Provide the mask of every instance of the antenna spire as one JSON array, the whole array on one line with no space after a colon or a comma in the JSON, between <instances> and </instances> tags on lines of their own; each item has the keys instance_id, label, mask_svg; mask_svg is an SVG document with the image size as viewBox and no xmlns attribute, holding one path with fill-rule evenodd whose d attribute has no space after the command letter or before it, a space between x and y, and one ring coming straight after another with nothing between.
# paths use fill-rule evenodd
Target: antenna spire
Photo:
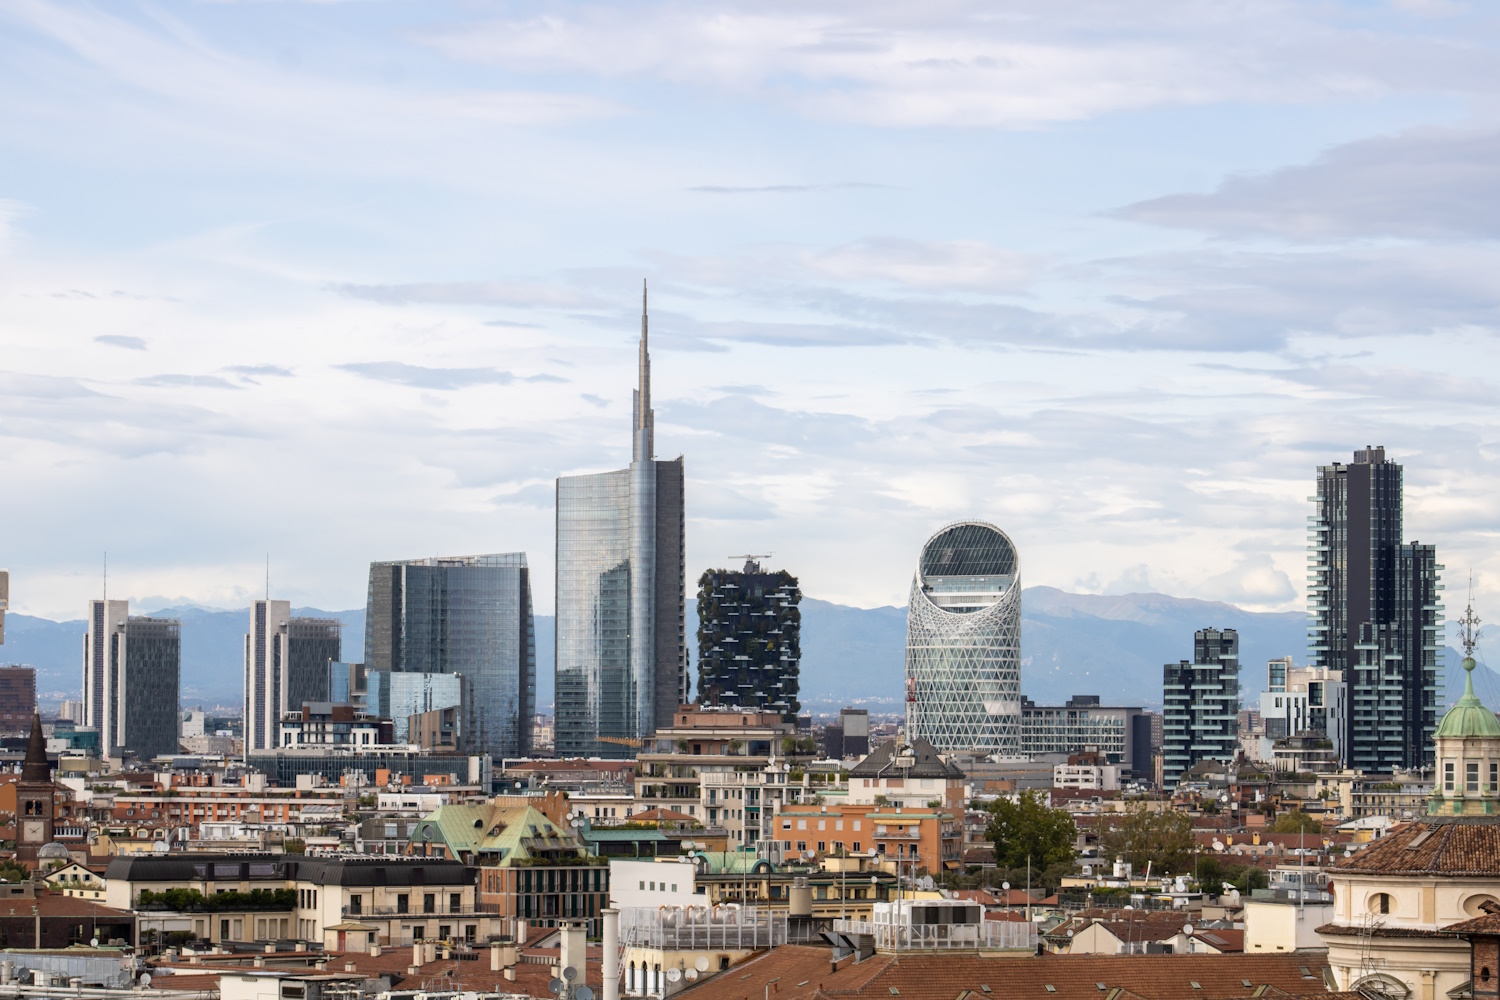
<instances>
[{"instance_id":1,"label":"antenna spire","mask_svg":"<svg viewBox=\"0 0 1500 1000\"><path fill-rule=\"evenodd\" d=\"M654 457L654 417L650 400L650 361L648 347L647 285L643 278L643 290L641 328L638 365L638 386L634 394L633 461L651 461Z\"/></svg>"}]
</instances>

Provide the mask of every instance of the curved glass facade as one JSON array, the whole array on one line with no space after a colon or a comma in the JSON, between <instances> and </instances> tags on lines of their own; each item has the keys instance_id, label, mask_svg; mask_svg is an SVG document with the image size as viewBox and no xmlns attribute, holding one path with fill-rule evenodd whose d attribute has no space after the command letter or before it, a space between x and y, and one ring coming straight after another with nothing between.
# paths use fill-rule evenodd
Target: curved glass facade
<instances>
[{"instance_id":1,"label":"curved glass facade","mask_svg":"<svg viewBox=\"0 0 1500 1000\"><path fill-rule=\"evenodd\" d=\"M1021 590L1018 555L1011 540L994 525L968 520L944 527L924 544L912 586L908 610L906 669L908 735L925 739L940 751L977 750L1009 756L1020 754L1020 644Z\"/></svg>"}]
</instances>

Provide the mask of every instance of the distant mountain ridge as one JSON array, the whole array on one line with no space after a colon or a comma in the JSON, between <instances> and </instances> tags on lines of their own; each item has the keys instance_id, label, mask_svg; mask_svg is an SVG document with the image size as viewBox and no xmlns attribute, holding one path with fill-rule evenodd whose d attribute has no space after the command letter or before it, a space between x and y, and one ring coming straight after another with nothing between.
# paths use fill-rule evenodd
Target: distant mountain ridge
<instances>
[{"instance_id":1,"label":"distant mountain ridge","mask_svg":"<svg viewBox=\"0 0 1500 1000\"><path fill-rule=\"evenodd\" d=\"M1077 594L1039 585L1022 591L1022 693L1039 703L1060 703L1075 694L1097 694L1107 703L1160 707L1162 664L1192 657L1193 631L1209 627L1237 629L1241 639L1241 692L1246 706L1257 706L1267 660L1289 654L1304 663L1306 616L1303 612L1250 612L1225 603L1151 593L1112 595ZM807 597L803 599L801 699L806 709L826 713L847 705L883 712L900 712L904 673L906 608L902 607L854 608ZM218 610L191 606L156 609L149 613L179 618L183 624L182 702L186 705L238 705L242 697L243 637L248 627L248 610ZM0 663L28 663L38 668L38 690L47 705L79 695L84 621L59 622L13 613L7 615L7 644L0 648ZM537 708L547 711L553 702L555 618L537 615ZM365 609L341 611L295 608L295 615L336 618L344 623L343 658L354 662L363 658ZM1500 677L1486 669L1476 671L1476 689L1485 703L1500 707ZM1447 650L1447 704L1462 692L1461 655ZM696 622L696 602L689 601L688 622Z\"/></svg>"}]
</instances>

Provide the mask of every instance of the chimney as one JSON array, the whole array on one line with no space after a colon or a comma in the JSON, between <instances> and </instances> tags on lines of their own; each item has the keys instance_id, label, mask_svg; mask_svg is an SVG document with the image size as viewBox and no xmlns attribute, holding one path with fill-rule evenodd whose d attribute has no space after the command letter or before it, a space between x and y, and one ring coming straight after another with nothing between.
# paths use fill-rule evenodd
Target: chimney
<instances>
[{"instance_id":1,"label":"chimney","mask_svg":"<svg viewBox=\"0 0 1500 1000\"><path fill-rule=\"evenodd\" d=\"M581 985L585 983L587 926L586 922L578 920L563 920L561 924L561 945L559 963L564 970L571 968L576 970L576 977L571 982Z\"/></svg>"},{"instance_id":2,"label":"chimney","mask_svg":"<svg viewBox=\"0 0 1500 1000\"><path fill-rule=\"evenodd\" d=\"M619 1000L619 986L620 972L618 965L619 909L607 908L602 911L603 926L602 931L602 1000Z\"/></svg>"}]
</instances>

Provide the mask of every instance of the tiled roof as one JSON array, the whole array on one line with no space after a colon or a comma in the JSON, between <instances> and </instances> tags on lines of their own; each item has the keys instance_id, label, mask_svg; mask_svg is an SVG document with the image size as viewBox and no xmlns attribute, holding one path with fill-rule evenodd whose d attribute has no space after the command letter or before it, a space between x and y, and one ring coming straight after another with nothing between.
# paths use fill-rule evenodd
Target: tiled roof
<instances>
[{"instance_id":1,"label":"tiled roof","mask_svg":"<svg viewBox=\"0 0 1500 1000\"><path fill-rule=\"evenodd\" d=\"M757 1000L774 979L777 1000L856 998L863 1000L954 1000L968 992L967 1000L1119 1000L1125 994L1148 1000L1240 1000L1273 991L1298 994L1321 992L1327 961L1315 955L1109 955L996 957L934 952L877 955L858 964L844 958L832 972L828 948L789 944L718 975L688 990L695 1000Z\"/></svg>"},{"instance_id":2,"label":"tiled roof","mask_svg":"<svg viewBox=\"0 0 1500 1000\"><path fill-rule=\"evenodd\" d=\"M1487 913L1478 917L1444 927L1443 931L1459 934L1471 934L1500 935L1500 913Z\"/></svg>"},{"instance_id":3,"label":"tiled roof","mask_svg":"<svg viewBox=\"0 0 1500 1000\"><path fill-rule=\"evenodd\" d=\"M1366 927L1359 925L1329 923L1318 927L1315 932L1324 937L1365 937L1408 939L1455 939L1458 935L1447 928L1433 930L1392 926Z\"/></svg>"},{"instance_id":4,"label":"tiled roof","mask_svg":"<svg viewBox=\"0 0 1500 1000\"><path fill-rule=\"evenodd\" d=\"M1227 929L1211 928L1197 931L1194 936L1197 940L1202 941L1219 951L1225 953L1243 952L1244 938L1244 929Z\"/></svg>"},{"instance_id":5,"label":"tiled roof","mask_svg":"<svg viewBox=\"0 0 1500 1000\"><path fill-rule=\"evenodd\" d=\"M1482 817L1480 822L1466 822L1456 818L1440 821L1430 820L1415 822L1399 828L1332 866L1333 874L1362 874L1463 877L1500 877L1500 824Z\"/></svg>"},{"instance_id":6,"label":"tiled roof","mask_svg":"<svg viewBox=\"0 0 1500 1000\"><path fill-rule=\"evenodd\" d=\"M894 738L873 749L862 761L849 771L850 778L908 777L913 778L963 778L964 774L959 768L942 760L937 751L929 742L918 737L911 740L910 744L915 760L914 766L900 770L893 765L893 758L899 742Z\"/></svg>"}]
</instances>

